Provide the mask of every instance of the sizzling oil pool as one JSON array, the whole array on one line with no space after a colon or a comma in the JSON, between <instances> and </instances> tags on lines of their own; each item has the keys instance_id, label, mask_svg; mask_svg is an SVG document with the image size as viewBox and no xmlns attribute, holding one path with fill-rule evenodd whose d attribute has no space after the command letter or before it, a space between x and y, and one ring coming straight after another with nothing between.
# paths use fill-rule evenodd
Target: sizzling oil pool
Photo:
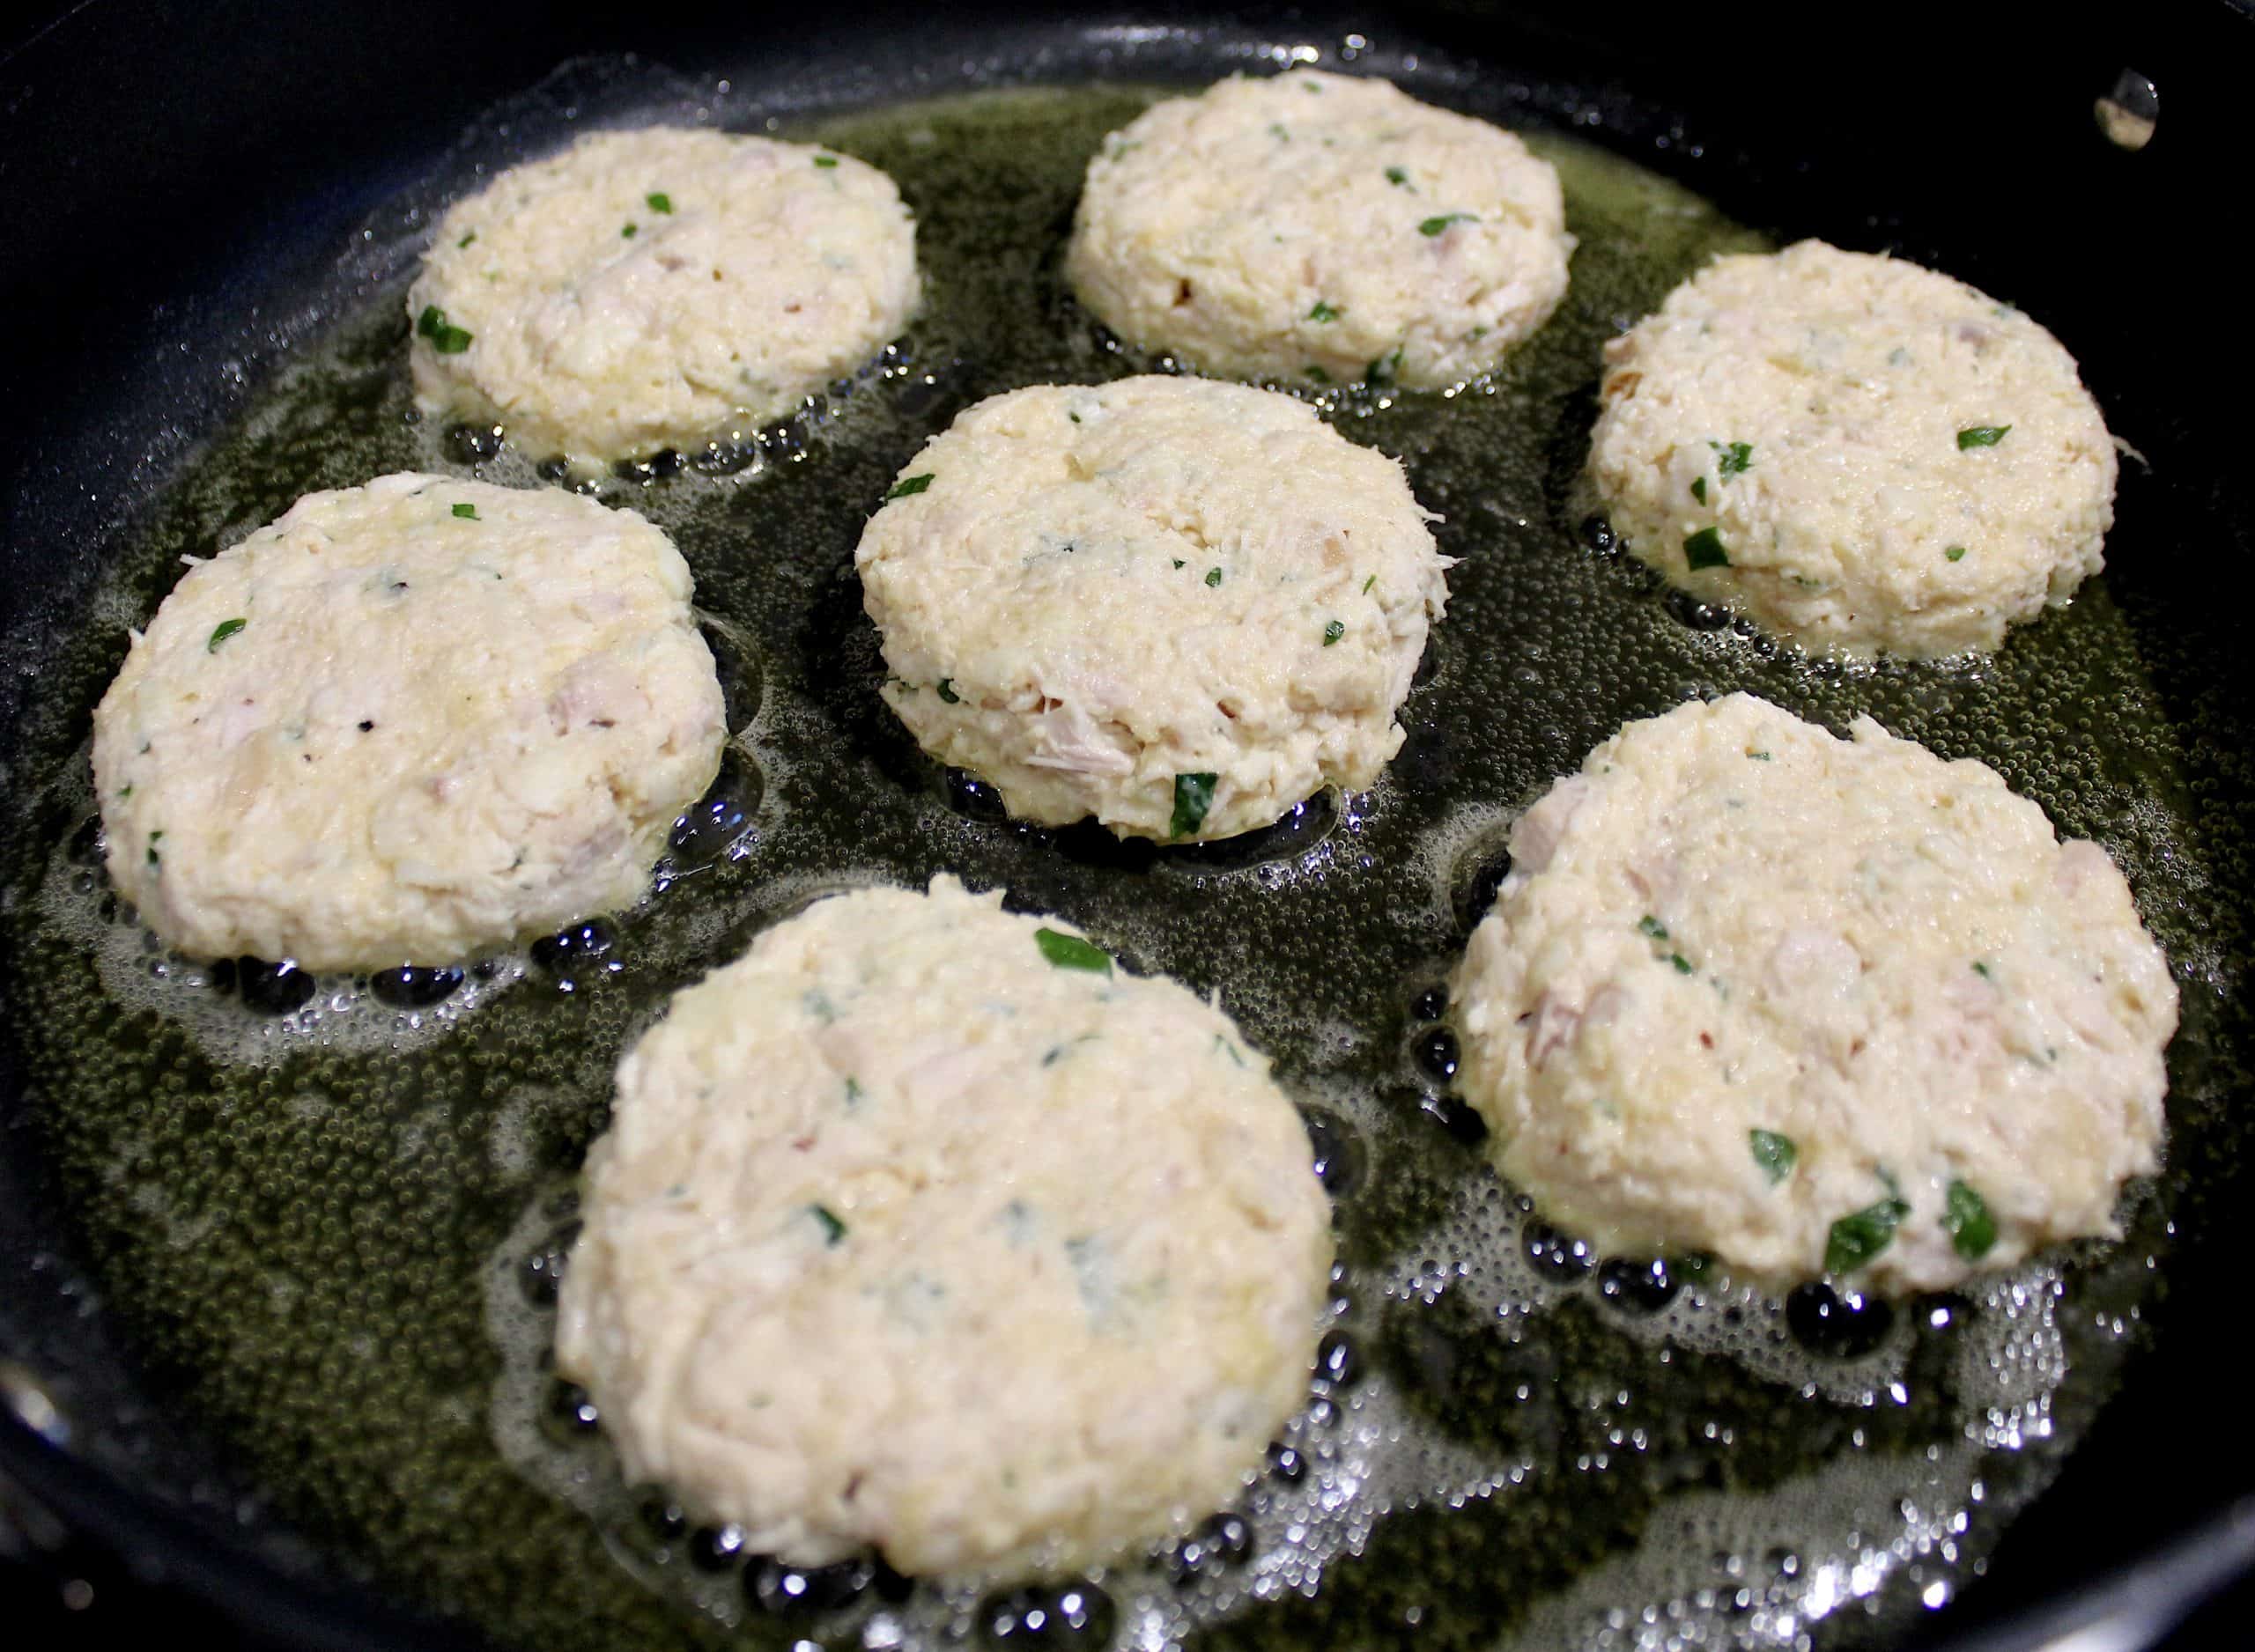
<instances>
[{"instance_id":1,"label":"sizzling oil pool","mask_svg":"<svg viewBox=\"0 0 2255 1652\"><path fill-rule=\"evenodd\" d=\"M732 758L642 907L462 975L312 981L166 956L105 885L82 747L61 760L9 831L5 939L35 1111L109 1298L149 1358L283 1508L423 1603L543 1651L662 1643L910 1647L963 1637L1153 1647L1393 1644L1408 1627L1434 1646L1843 1645L1878 1637L1961 1589L2009 1512L2042 1486L2114 1383L2165 1232L2168 1185L2137 1200L2126 1244L2045 1261L1973 1292L1881 1309L1808 1290L1785 1307L1666 1264L1600 1257L1544 1227L1482 1169L1436 986L1478 912L1515 811L1623 723L1697 696L1747 688L1837 727L1862 712L1948 756L1976 755L2125 862L2187 995L2171 1107L2181 1135L2222 1094L2206 1042L2242 946L2213 911L2177 743L2103 582L1979 666L1845 671L1779 660L1612 554L1578 492L1600 345L1714 251L1762 244L1675 185L1571 140L1535 138L1563 172L1578 250L1565 306L1499 377L1453 397L1325 398L1342 431L1405 458L1454 569L1452 603L1404 717L1409 741L1375 792L1321 800L1255 839L1179 852L1009 826L981 787L928 766L877 702L878 655L850 562L861 524L899 464L966 404L1009 387L1131 372L1064 296L1056 267L1085 157L1149 95L1119 89L995 93L827 122L802 130L889 170L920 218L928 312L888 358L781 431L601 484L669 529L691 562L731 697ZM1338 1207L1339 1281L1314 1390L1234 1514L1150 1561L1031 1594L912 1587L868 1567L809 1576L735 1555L647 1490L620 1485L593 1410L546 1368L556 1266L571 1233L573 1171L606 1119L610 1068L668 993L826 889L945 871L1077 920L1131 964L1216 990L1302 1099ZM58 717L82 719L185 554L210 554L314 490L411 466L532 483L523 459L412 419L396 289L317 342L188 470L48 678Z\"/></svg>"}]
</instances>

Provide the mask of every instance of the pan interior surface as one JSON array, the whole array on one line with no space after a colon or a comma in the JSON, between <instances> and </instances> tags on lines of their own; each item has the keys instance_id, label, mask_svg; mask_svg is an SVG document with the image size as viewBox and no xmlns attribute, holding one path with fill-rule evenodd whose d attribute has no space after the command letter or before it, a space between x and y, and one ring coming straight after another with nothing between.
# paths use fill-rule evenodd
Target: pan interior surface
<instances>
[{"instance_id":1,"label":"pan interior surface","mask_svg":"<svg viewBox=\"0 0 2255 1652\"><path fill-rule=\"evenodd\" d=\"M1324 411L1349 437L1401 456L1455 570L1391 773L1371 793L1320 799L1274 830L1208 849L1157 850L995 820L987 796L928 764L876 698L882 669L851 563L861 521L924 438L980 397L1029 382L1098 380L1139 369L1069 301L1057 268L1083 166L1101 139L1157 94L1094 53L1089 85L1031 86L845 109L795 108L628 62L582 66L467 135L455 159L499 166L595 125L688 118L821 140L891 172L918 217L928 311L879 366L757 440L598 484L671 532L694 570L736 734L713 802L687 817L651 900L596 933L484 962L439 1004L341 977L293 985L166 955L106 887L85 764L87 713L186 555L210 556L310 491L410 467L536 485L528 462L411 416L401 297L419 234L461 179L459 164L371 225L366 293L326 318L244 417L211 437L116 550L94 601L46 675L4 831L6 1011L28 1080L26 1110L106 1299L139 1356L286 1517L417 1602L509 1643L567 1649L669 1642L915 1646L1020 1632L1041 1611L1091 1644L1302 1645L1572 1646L1866 1644L1897 1637L1971 1581L2008 1518L2048 1483L2135 1354L2183 1205L2222 1150L2246 1033L2232 1007L2247 946L2236 818L2202 805L2241 726L2185 722L2155 683L2188 668L2138 572L2163 557L2131 464L2106 577L1977 665L1847 669L1793 660L1677 601L1609 544L1581 490L1599 346L1714 253L1773 244L1677 183L1573 134L1578 105L1441 56L1360 53L1349 64L1520 129L1562 170L1578 251L1565 306L1498 375L1455 396L1328 395ZM575 1167L606 1120L611 1066L669 993L823 891L947 871L1080 924L1129 964L1216 992L1304 1103L1340 1169L1334 1361L1244 1507L1249 1556L1167 1552L1039 1597L933 1585L808 1615L769 1609L743 1568L708 1570L658 1524L548 1368L553 1257L569 1241ZM1861 713L1948 756L1977 756L2123 864L2184 992L2167 1171L2131 1198L2124 1243L2051 1257L1962 1294L1798 1316L1724 1280L1598 1255L1544 1225L1484 1169L1423 1000L1452 963L1494 880L1514 814L1626 720L1743 688L1838 730ZM1150 64L1152 77L1276 65L1240 41Z\"/></svg>"}]
</instances>

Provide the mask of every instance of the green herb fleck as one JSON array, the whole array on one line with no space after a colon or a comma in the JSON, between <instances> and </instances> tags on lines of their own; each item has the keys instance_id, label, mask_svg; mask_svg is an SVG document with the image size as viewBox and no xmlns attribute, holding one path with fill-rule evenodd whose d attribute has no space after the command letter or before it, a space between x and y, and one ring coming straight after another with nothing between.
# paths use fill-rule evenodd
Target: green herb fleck
<instances>
[{"instance_id":1,"label":"green herb fleck","mask_svg":"<svg viewBox=\"0 0 2255 1652\"><path fill-rule=\"evenodd\" d=\"M1185 560L1180 558L1175 558L1171 560L1172 568L1179 571L1186 565Z\"/></svg>"},{"instance_id":2,"label":"green herb fleck","mask_svg":"<svg viewBox=\"0 0 2255 1652\"><path fill-rule=\"evenodd\" d=\"M157 868L160 864L160 857L156 845L165 834L162 828L151 832L147 841L146 854L147 866Z\"/></svg>"},{"instance_id":3,"label":"green herb fleck","mask_svg":"<svg viewBox=\"0 0 2255 1652\"><path fill-rule=\"evenodd\" d=\"M479 520L475 504L468 502L457 502L452 505L451 512L454 518L475 521Z\"/></svg>"},{"instance_id":4,"label":"green herb fleck","mask_svg":"<svg viewBox=\"0 0 2255 1652\"><path fill-rule=\"evenodd\" d=\"M670 215L674 210L674 206L668 193L654 192L646 195L646 203L653 211L663 215Z\"/></svg>"},{"instance_id":5,"label":"green herb fleck","mask_svg":"<svg viewBox=\"0 0 2255 1652\"><path fill-rule=\"evenodd\" d=\"M1678 973L1688 976L1695 972L1694 966L1681 953L1671 953L1668 956L1668 961Z\"/></svg>"},{"instance_id":6,"label":"green herb fleck","mask_svg":"<svg viewBox=\"0 0 2255 1652\"><path fill-rule=\"evenodd\" d=\"M1328 323L1335 321L1342 312L1324 300L1319 299L1309 313L1307 319L1321 323Z\"/></svg>"},{"instance_id":7,"label":"green herb fleck","mask_svg":"<svg viewBox=\"0 0 2255 1652\"><path fill-rule=\"evenodd\" d=\"M1398 345L1393 351L1373 359L1366 368L1365 378L1372 386L1384 387L1394 383L1402 358L1403 348Z\"/></svg>"},{"instance_id":8,"label":"green herb fleck","mask_svg":"<svg viewBox=\"0 0 2255 1652\"><path fill-rule=\"evenodd\" d=\"M1408 187L1408 174L1404 169L1399 166L1390 166L1385 169L1385 175L1389 182L1398 187Z\"/></svg>"},{"instance_id":9,"label":"green herb fleck","mask_svg":"<svg viewBox=\"0 0 2255 1652\"><path fill-rule=\"evenodd\" d=\"M1285 126L1280 122L1270 122L1267 130L1279 142L1289 142L1289 134Z\"/></svg>"},{"instance_id":10,"label":"green herb fleck","mask_svg":"<svg viewBox=\"0 0 2255 1652\"><path fill-rule=\"evenodd\" d=\"M936 686L936 691L940 699L944 703L950 704L959 704L960 697L954 690L951 678L942 678Z\"/></svg>"},{"instance_id":11,"label":"green herb fleck","mask_svg":"<svg viewBox=\"0 0 2255 1652\"><path fill-rule=\"evenodd\" d=\"M1824 1265L1828 1272L1839 1274L1849 1273L1868 1264L1888 1248L1906 1207L1899 1198L1890 1198L1836 1220L1829 1230Z\"/></svg>"},{"instance_id":12,"label":"green herb fleck","mask_svg":"<svg viewBox=\"0 0 2255 1652\"><path fill-rule=\"evenodd\" d=\"M839 163L837 157L824 154L816 156L813 159L813 165L821 168L829 169L837 167Z\"/></svg>"},{"instance_id":13,"label":"green herb fleck","mask_svg":"<svg viewBox=\"0 0 2255 1652\"><path fill-rule=\"evenodd\" d=\"M1218 565L1209 571L1204 577L1204 584L1209 587L1216 587L1223 582L1223 571Z\"/></svg>"},{"instance_id":14,"label":"green herb fleck","mask_svg":"<svg viewBox=\"0 0 2255 1652\"><path fill-rule=\"evenodd\" d=\"M1368 594L1374 586L1376 579L1375 572L1368 577L1361 589L1361 594Z\"/></svg>"},{"instance_id":15,"label":"green herb fleck","mask_svg":"<svg viewBox=\"0 0 2255 1652\"><path fill-rule=\"evenodd\" d=\"M1229 1055L1235 1065L1242 1068L1246 1065L1243 1056L1237 1045L1224 1035L1216 1034L1216 1045Z\"/></svg>"},{"instance_id":16,"label":"green herb fleck","mask_svg":"<svg viewBox=\"0 0 2255 1652\"><path fill-rule=\"evenodd\" d=\"M2009 424L1999 426L1975 426L1960 429L1956 433L1956 445L1961 451L1996 446L2013 427Z\"/></svg>"},{"instance_id":17,"label":"green herb fleck","mask_svg":"<svg viewBox=\"0 0 2255 1652\"><path fill-rule=\"evenodd\" d=\"M935 473L924 473L905 478L896 483L884 497L885 503L923 493L928 489L935 478Z\"/></svg>"},{"instance_id":18,"label":"green herb fleck","mask_svg":"<svg viewBox=\"0 0 2255 1652\"><path fill-rule=\"evenodd\" d=\"M1664 941L1669 940L1669 933L1664 925L1652 915L1647 914L1639 919L1636 927L1640 933L1655 941Z\"/></svg>"},{"instance_id":19,"label":"green herb fleck","mask_svg":"<svg viewBox=\"0 0 2255 1652\"><path fill-rule=\"evenodd\" d=\"M1037 929L1035 939L1044 958L1054 967L1080 970L1110 974L1113 960L1101 949L1082 938L1044 926Z\"/></svg>"},{"instance_id":20,"label":"green herb fleck","mask_svg":"<svg viewBox=\"0 0 2255 1652\"><path fill-rule=\"evenodd\" d=\"M1209 811L1217 778L1216 773L1182 773L1175 776L1173 785L1173 809L1171 825L1171 837L1177 838L1190 837L1199 830Z\"/></svg>"},{"instance_id":21,"label":"green herb fleck","mask_svg":"<svg viewBox=\"0 0 2255 1652\"><path fill-rule=\"evenodd\" d=\"M472 341L472 334L448 322L443 311L436 306L426 306L418 318L416 329L418 335L430 341L434 350L440 354L456 354L466 350Z\"/></svg>"},{"instance_id":22,"label":"green herb fleck","mask_svg":"<svg viewBox=\"0 0 2255 1652\"><path fill-rule=\"evenodd\" d=\"M1463 212L1453 212L1429 218L1422 221L1417 227L1420 233L1429 238L1438 236L1453 225L1461 222L1476 223L1480 221L1475 215Z\"/></svg>"},{"instance_id":23,"label":"green herb fleck","mask_svg":"<svg viewBox=\"0 0 2255 1652\"><path fill-rule=\"evenodd\" d=\"M1683 542L1688 567L1694 572L1719 566L1726 567L1732 564L1717 529L1711 526L1697 532Z\"/></svg>"},{"instance_id":24,"label":"green herb fleck","mask_svg":"<svg viewBox=\"0 0 2255 1652\"><path fill-rule=\"evenodd\" d=\"M465 249L472 244L477 238L476 231L472 231L465 234L456 244L459 249Z\"/></svg>"},{"instance_id":25,"label":"green herb fleck","mask_svg":"<svg viewBox=\"0 0 2255 1652\"><path fill-rule=\"evenodd\" d=\"M247 618L234 617L221 622L215 627L207 643L207 653L215 653L222 644L245 629L247 625Z\"/></svg>"},{"instance_id":26,"label":"green herb fleck","mask_svg":"<svg viewBox=\"0 0 2255 1652\"><path fill-rule=\"evenodd\" d=\"M1767 762L1772 761L1772 754L1766 750L1749 749L1744 754L1751 760Z\"/></svg>"},{"instance_id":27,"label":"green herb fleck","mask_svg":"<svg viewBox=\"0 0 2255 1652\"><path fill-rule=\"evenodd\" d=\"M638 232L638 225L632 222L628 222L623 227L621 232L622 239L632 239L635 237Z\"/></svg>"},{"instance_id":28,"label":"green herb fleck","mask_svg":"<svg viewBox=\"0 0 2255 1652\"><path fill-rule=\"evenodd\" d=\"M1690 485L1690 490L1696 499L1704 505L1707 502L1706 478L1702 476L1694 479Z\"/></svg>"},{"instance_id":29,"label":"green herb fleck","mask_svg":"<svg viewBox=\"0 0 2255 1652\"><path fill-rule=\"evenodd\" d=\"M1792 1172L1797 1160L1797 1147L1791 1139L1778 1132L1758 1128L1749 1131L1749 1143L1752 1155L1771 1185L1778 1184Z\"/></svg>"},{"instance_id":30,"label":"green herb fleck","mask_svg":"<svg viewBox=\"0 0 2255 1652\"><path fill-rule=\"evenodd\" d=\"M1962 560L1966 554L1966 548L1963 546L1950 546L1944 552L1947 560L1953 563Z\"/></svg>"},{"instance_id":31,"label":"green herb fleck","mask_svg":"<svg viewBox=\"0 0 2255 1652\"><path fill-rule=\"evenodd\" d=\"M1343 622L1334 618L1327 623L1323 634L1323 645L1327 647L1335 645L1343 636L1346 629Z\"/></svg>"},{"instance_id":32,"label":"green herb fleck","mask_svg":"<svg viewBox=\"0 0 2255 1652\"><path fill-rule=\"evenodd\" d=\"M1997 1235L1993 1217L1980 1194L1963 1180L1952 1179L1947 1190L1942 1226L1950 1235L1955 1251L1966 1261L1978 1261L1993 1248Z\"/></svg>"},{"instance_id":33,"label":"green herb fleck","mask_svg":"<svg viewBox=\"0 0 2255 1652\"><path fill-rule=\"evenodd\" d=\"M1742 474L1751 467L1752 445L1743 442L1733 442L1726 445L1711 440L1709 444L1717 455L1716 466L1718 476L1726 481L1734 476Z\"/></svg>"},{"instance_id":34,"label":"green herb fleck","mask_svg":"<svg viewBox=\"0 0 2255 1652\"><path fill-rule=\"evenodd\" d=\"M817 1204L807 1207L824 1232L826 1245L835 1247L845 1238L848 1231L847 1225L833 1213L824 1205Z\"/></svg>"},{"instance_id":35,"label":"green herb fleck","mask_svg":"<svg viewBox=\"0 0 2255 1652\"><path fill-rule=\"evenodd\" d=\"M865 1093L854 1077L847 1076L845 1080L845 1095L847 1103L850 1106L857 1104L863 1099Z\"/></svg>"}]
</instances>

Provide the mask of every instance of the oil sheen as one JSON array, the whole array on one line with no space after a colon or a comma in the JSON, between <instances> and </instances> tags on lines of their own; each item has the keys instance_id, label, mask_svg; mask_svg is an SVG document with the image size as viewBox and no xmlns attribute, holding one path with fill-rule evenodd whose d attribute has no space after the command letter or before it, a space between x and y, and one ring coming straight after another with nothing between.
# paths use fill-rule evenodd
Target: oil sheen
<instances>
[{"instance_id":1,"label":"oil sheen","mask_svg":"<svg viewBox=\"0 0 2255 1652\"><path fill-rule=\"evenodd\" d=\"M730 698L731 758L639 908L448 978L299 980L167 956L105 885L85 766L84 719L186 554L210 555L313 490L410 467L535 484L529 456L412 417L399 287L336 319L156 505L63 657L47 664L46 763L7 815L6 1007L31 1079L32 1114L107 1302L159 1382L295 1523L408 1599L543 1652L664 1644L895 1648L973 1640L1214 1647L1480 1646L1852 1645L1896 1633L1966 1585L2005 1519L2052 1475L2134 1346L2175 1193L2214 1130L2232 1064L2212 1043L2244 949L2133 623L2101 580L1979 664L1845 669L1786 658L1676 599L1610 545L1581 490L1600 347L1714 253L1766 244L1660 175L1563 136L1528 134L1562 173L1578 250L1564 307L1496 376L1454 395L1327 393L1317 404L1346 436L1401 456L1455 570L1391 771L1371 793L1321 799L1253 838L1176 851L1000 821L990 790L929 765L877 699L882 667L851 563L861 524L917 446L975 400L1024 383L1099 380L1142 368L1071 302L1058 266L1087 156L1155 94L1121 86L994 92L783 126L888 170L918 216L927 308L888 357L779 428L588 484L666 527L691 562ZM554 1280L572 1234L573 1171L606 1119L612 1065L669 993L824 891L945 871L1074 919L1131 965L1215 992L1304 1103L1337 1206L1339 1276L1311 1401L1231 1517L1144 1562L1035 1590L906 1584L870 1565L806 1576L738 1555L656 1489L621 1486L594 1407L550 1373ZM1771 1302L1681 1264L1600 1257L1547 1227L1483 1167L1436 987L1492 889L1514 814L1626 720L1740 688L1839 728L1860 712L1948 756L1976 756L2124 863L2187 996L2173 1065L2171 1171L2132 1198L2128 1238L1891 1310L1816 1292Z\"/></svg>"}]
</instances>

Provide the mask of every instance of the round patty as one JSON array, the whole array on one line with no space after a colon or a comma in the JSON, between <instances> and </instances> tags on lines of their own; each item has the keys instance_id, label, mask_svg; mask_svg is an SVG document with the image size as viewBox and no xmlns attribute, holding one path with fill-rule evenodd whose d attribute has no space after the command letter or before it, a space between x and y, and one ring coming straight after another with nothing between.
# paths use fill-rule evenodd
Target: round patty
<instances>
[{"instance_id":1,"label":"round patty","mask_svg":"<svg viewBox=\"0 0 2255 1652\"><path fill-rule=\"evenodd\" d=\"M2066 350L2035 321L1959 282L1911 263L1805 241L1778 254L1724 256L1674 291L1659 312L1608 345L1590 467L1615 527L1632 552L1699 599L1728 606L1774 636L1808 651L1933 656L1998 648L2007 627L2062 602L2101 565L2117 471L2116 448Z\"/></svg>"},{"instance_id":2,"label":"round patty","mask_svg":"<svg viewBox=\"0 0 2255 1652\"><path fill-rule=\"evenodd\" d=\"M817 1564L872 1545L911 1574L1074 1568L1171 1533L1236 1498L1274 1433L1305 1401L1332 1255L1327 1209L1297 1113L1221 1012L1171 981L1131 977L1058 920L1014 915L943 876L927 894L878 889L827 899L760 936L746 956L684 991L620 1065L612 1128L589 1155L583 1218L561 1294L557 1364L595 1397L629 1476L667 1485L707 1517L741 1523L752 1550Z\"/></svg>"},{"instance_id":3,"label":"round patty","mask_svg":"<svg viewBox=\"0 0 2255 1652\"><path fill-rule=\"evenodd\" d=\"M860 161L818 147L701 130L655 129L590 134L558 156L510 169L445 214L409 296L415 387L423 409L503 425L514 444L536 459L559 454L582 472L622 458L737 437L793 411L805 397L863 365L905 327L920 300L913 220L889 177Z\"/></svg>"},{"instance_id":4,"label":"round patty","mask_svg":"<svg viewBox=\"0 0 2255 1652\"><path fill-rule=\"evenodd\" d=\"M726 729L713 659L691 617L690 572L665 535L636 514L569 495L405 473L302 498L277 521L187 572L133 645L94 717L93 766L112 879L159 936L196 957L249 955L322 970L448 963L638 899L671 824L715 776Z\"/></svg>"},{"instance_id":5,"label":"round patty","mask_svg":"<svg viewBox=\"0 0 2255 1652\"><path fill-rule=\"evenodd\" d=\"M2041 810L1977 761L1946 762L1861 719L1846 741L1755 697L1739 695L1630 725L1527 813L1512 833L1513 868L1456 976L1465 1094L1489 1120L1497 1166L1563 1224L1617 1253L1710 1253L1746 1275L1778 1284L1832 1271L1890 1292L1942 1288L2063 1238L2115 1234L2114 1210L2124 1180L2155 1169L2177 992L2120 874L2096 844L2057 841Z\"/></svg>"},{"instance_id":6,"label":"round patty","mask_svg":"<svg viewBox=\"0 0 2255 1652\"><path fill-rule=\"evenodd\" d=\"M1233 77L1196 96L1160 102L1108 139L1090 165L1068 256L1068 275L1083 302L1114 331L1143 350L1164 350L1204 372L1228 376L1445 387L1484 372L1543 322L1565 293L1571 249L1556 173L1511 134L1483 122L1418 103L1386 82L1302 70L1266 80Z\"/></svg>"},{"instance_id":7,"label":"round patty","mask_svg":"<svg viewBox=\"0 0 2255 1652\"><path fill-rule=\"evenodd\" d=\"M1394 718L1446 597L1441 557L1397 462L1345 440L1292 397L1239 386L1145 376L1096 387L1041 387L1005 394L970 409L906 466L856 552L869 612L884 636L885 698L928 752L994 782L1017 817L1057 825L1092 815L1116 833L1159 839L1220 838L1269 823L1323 786L1368 787L1404 738Z\"/></svg>"}]
</instances>

